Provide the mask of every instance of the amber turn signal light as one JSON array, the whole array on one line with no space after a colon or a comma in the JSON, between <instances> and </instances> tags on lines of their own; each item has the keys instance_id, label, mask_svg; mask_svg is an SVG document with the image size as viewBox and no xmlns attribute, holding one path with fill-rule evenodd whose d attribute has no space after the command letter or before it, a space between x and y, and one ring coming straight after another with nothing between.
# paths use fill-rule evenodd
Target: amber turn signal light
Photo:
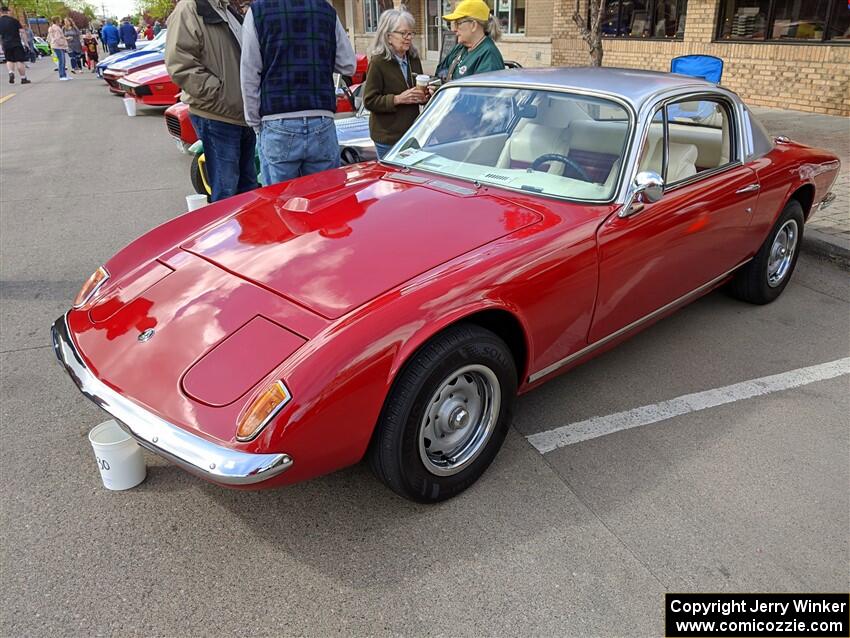
<instances>
[{"instance_id":1,"label":"amber turn signal light","mask_svg":"<svg viewBox=\"0 0 850 638\"><path fill-rule=\"evenodd\" d=\"M247 441L256 437L259 433L292 397L285 385L280 381L276 381L257 397L251 405L239 419L236 438L240 441Z\"/></svg>"},{"instance_id":2,"label":"amber turn signal light","mask_svg":"<svg viewBox=\"0 0 850 638\"><path fill-rule=\"evenodd\" d=\"M79 308L86 304L109 277L109 273L105 268L101 266L89 277L80 290L74 300L73 305L74 308Z\"/></svg>"}]
</instances>

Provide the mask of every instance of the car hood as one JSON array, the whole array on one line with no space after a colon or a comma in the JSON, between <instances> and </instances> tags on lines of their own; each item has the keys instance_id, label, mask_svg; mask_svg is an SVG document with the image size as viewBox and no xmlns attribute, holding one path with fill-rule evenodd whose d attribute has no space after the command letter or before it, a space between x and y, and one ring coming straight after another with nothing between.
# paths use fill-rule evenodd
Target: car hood
<instances>
[{"instance_id":1,"label":"car hood","mask_svg":"<svg viewBox=\"0 0 850 638\"><path fill-rule=\"evenodd\" d=\"M394 172L374 163L333 170L258 190L255 197L229 217L182 245L183 249L274 292L329 319L340 317L379 295L428 270L525 227L541 219L541 214L499 197L487 189L476 190L468 184L434 176Z\"/></svg>"},{"instance_id":2,"label":"car hood","mask_svg":"<svg viewBox=\"0 0 850 638\"><path fill-rule=\"evenodd\" d=\"M113 64L108 65L108 70L119 71L126 71L131 74L134 69L158 63L164 61L164 53L160 51L148 52L141 55L123 59Z\"/></svg>"},{"instance_id":3,"label":"car hood","mask_svg":"<svg viewBox=\"0 0 850 638\"><path fill-rule=\"evenodd\" d=\"M170 77L167 71L166 65L163 63L134 72L125 76L122 81L134 83L140 85L146 84L152 82L166 82L170 81Z\"/></svg>"}]
</instances>

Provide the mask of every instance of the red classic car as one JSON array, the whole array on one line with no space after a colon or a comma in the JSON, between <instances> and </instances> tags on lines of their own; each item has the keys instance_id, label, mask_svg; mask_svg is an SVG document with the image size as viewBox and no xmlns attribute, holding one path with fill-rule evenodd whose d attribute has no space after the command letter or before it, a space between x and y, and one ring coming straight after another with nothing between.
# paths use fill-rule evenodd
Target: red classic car
<instances>
[{"instance_id":1,"label":"red classic car","mask_svg":"<svg viewBox=\"0 0 850 638\"><path fill-rule=\"evenodd\" d=\"M734 93L701 80L668 74L612 69L551 68L483 74L445 85L383 162L361 163L255 190L181 216L140 237L96 270L52 330L55 353L78 387L148 449L217 484L266 488L307 479L368 459L377 476L400 495L425 503L450 498L471 485L495 458L508 429L515 397L602 352L721 284L743 301L761 304L777 299L792 277L806 220L827 203L840 164L833 154L780 138L772 140Z\"/></svg>"},{"instance_id":2,"label":"red classic car","mask_svg":"<svg viewBox=\"0 0 850 638\"><path fill-rule=\"evenodd\" d=\"M118 80L119 88L123 90L126 95L134 97L137 102L151 106L165 106L174 105L179 99L180 89L171 79L164 63L162 63L127 75Z\"/></svg>"}]
</instances>

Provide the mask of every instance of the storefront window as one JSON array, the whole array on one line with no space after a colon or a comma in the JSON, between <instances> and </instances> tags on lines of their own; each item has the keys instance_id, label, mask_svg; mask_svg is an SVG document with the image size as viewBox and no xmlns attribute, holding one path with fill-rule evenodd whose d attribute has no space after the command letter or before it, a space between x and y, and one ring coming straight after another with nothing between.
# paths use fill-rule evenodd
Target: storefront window
<instances>
[{"instance_id":1,"label":"storefront window","mask_svg":"<svg viewBox=\"0 0 850 638\"><path fill-rule=\"evenodd\" d=\"M850 23L850 6L846 6L844 0L721 0L717 37L721 40L749 40L821 42L829 40L850 40Z\"/></svg>"},{"instance_id":2,"label":"storefront window","mask_svg":"<svg viewBox=\"0 0 850 638\"><path fill-rule=\"evenodd\" d=\"M617 37L681 39L684 34L687 0L606 0L603 10L601 29L604 36Z\"/></svg>"},{"instance_id":3,"label":"storefront window","mask_svg":"<svg viewBox=\"0 0 850 638\"><path fill-rule=\"evenodd\" d=\"M841 40L850 41L850 5L845 7L842 3L837 3L829 25L828 38L831 40Z\"/></svg>"},{"instance_id":4,"label":"storefront window","mask_svg":"<svg viewBox=\"0 0 850 638\"><path fill-rule=\"evenodd\" d=\"M364 0L364 31L368 33L373 32L377 29L378 18L383 11L394 8L392 0Z\"/></svg>"},{"instance_id":5,"label":"storefront window","mask_svg":"<svg viewBox=\"0 0 850 638\"><path fill-rule=\"evenodd\" d=\"M526 8L526 0L486 0L500 26L503 33L525 34L526 30L526 22L525 18Z\"/></svg>"}]
</instances>

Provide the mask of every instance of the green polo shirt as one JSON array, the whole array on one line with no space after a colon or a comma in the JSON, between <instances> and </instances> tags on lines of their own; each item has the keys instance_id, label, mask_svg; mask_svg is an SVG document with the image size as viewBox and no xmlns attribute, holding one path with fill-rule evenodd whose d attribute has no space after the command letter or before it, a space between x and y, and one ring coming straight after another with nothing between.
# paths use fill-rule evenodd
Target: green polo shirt
<instances>
[{"instance_id":1,"label":"green polo shirt","mask_svg":"<svg viewBox=\"0 0 850 638\"><path fill-rule=\"evenodd\" d=\"M495 43L488 35L471 51L461 44L455 46L437 67L436 74L440 75L441 71L447 71L460 55L459 61L455 65L451 76L446 81L453 80L485 72L504 70L504 61L500 52Z\"/></svg>"}]
</instances>

